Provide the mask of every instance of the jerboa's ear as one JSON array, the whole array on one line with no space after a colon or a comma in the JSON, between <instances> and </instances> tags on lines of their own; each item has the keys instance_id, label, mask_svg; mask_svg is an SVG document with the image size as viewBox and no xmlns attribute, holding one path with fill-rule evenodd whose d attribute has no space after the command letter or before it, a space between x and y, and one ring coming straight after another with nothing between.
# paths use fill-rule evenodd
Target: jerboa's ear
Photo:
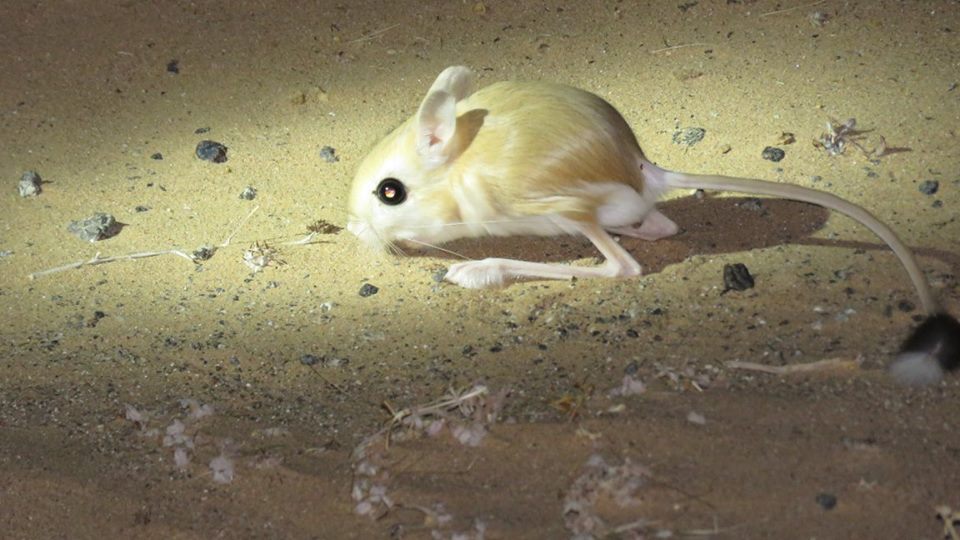
<instances>
[{"instance_id":1,"label":"jerboa's ear","mask_svg":"<svg viewBox=\"0 0 960 540\"><path fill-rule=\"evenodd\" d=\"M454 97L455 101L459 101L469 96L472 91L473 75L469 68L462 66L452 66L445 69L437 78L429 90L428 95L436 91L446 91Z\"/></svg>"},{"instance_id":2,"label":"jerboa's ear","mask_svg":"<svg viewBox=\"0 0 960 540\"><path fill-rule=\"evenodd\" d=\"M456 102L468 96L472 85L472 75L469 69L461 66L454 66L444 70L432 85L417 114L417 150L428 166L438 165L446 160L448 144L454 136L456 128Z\"/></svg>"}]
</instances>

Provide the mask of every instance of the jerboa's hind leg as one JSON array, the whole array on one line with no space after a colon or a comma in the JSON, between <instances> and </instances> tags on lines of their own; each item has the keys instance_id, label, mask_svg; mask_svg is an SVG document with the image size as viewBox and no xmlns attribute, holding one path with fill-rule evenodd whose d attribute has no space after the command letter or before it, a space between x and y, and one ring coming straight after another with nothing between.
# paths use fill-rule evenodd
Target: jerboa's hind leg
<instances>
[{"instance_id":1,"label":"jerboa's hind leg","mask_svg":"<svg viewBox=\"0 0 960 540\"><path fill-rule=\"evenodd\" d=\"M671 220L658 210L652 209L644 218L641 224L622 227L610 227L606 229L613 233L628 236L635 237L650 241L654 241L677 234L679 227Z\"/></svg>"},{"instance_id":2,"label":"jerboa's hind leg","mask_svg":"<svg viewBox=\"0 0 960 540\"><path fill-rule=\"evenodd\" d=\"M444 277L446 281L468 288L481 288L501 286L509 282L526 279L570 279L574 277L627 277L641 274L641 268L638 262L598 224L592 223L575 223L574 228L594 244L605 258L605 262L601 266L585 267L532 262L498 258L489 258L478 261L463 262L452 265ZM643 228L642 224L638 230Z\"/></svg>"}]
</instances>

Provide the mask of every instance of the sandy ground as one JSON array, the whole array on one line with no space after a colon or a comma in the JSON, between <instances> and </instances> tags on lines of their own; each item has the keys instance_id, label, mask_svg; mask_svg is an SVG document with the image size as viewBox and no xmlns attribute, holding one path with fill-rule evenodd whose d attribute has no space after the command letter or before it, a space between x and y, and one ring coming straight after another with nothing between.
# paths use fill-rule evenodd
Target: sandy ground
<instances>
[{"instance_id":1,"label":"sandy ground","mask_svg":"<svg viewBox=\"0 0 960 540\"><path fill-rule=\"evenodd\" d=\"M863 228L806 204L680 193L662 207L685 230L656 244L623 239L647 274L638 279L518 284L496 292L460 290L432 279L452 258L430 254L398 259L366 252L345 231L293 246L318 219L343 226L349 182L366 149L411 113L439 70L462 63L478 71L480 85L508 78L555 80L587 88L614 103L634 127L647 155L667 168L762 178L819 187L861 203L898 230L913 247L944 305L959 313L960 159L956 129L960 118L960 5L951 0L787 2L722 0L635 2L151 2L82 0L44 3L12 0L0 18L0 176L3 180L0 293L0 529L6 538L453 538L563 538L576 534L738 538L942 538L936 505L960 506L960 379L918 391L895 386L882 370L920 314L915 294L895 258ZM456 241L452 248L474 258L493 255L593 265L596 252L581 238ZM873 161L854 147L835 157L814 146L829 119L857 118L865 146L903 149ZM88 266L28 279L33 272L95 257L220 245L236 230L232 240L199 266L174 255ZM730 360L789 366L826 359L861 362L861 367L785 377L731 368ZM67 232L67 224L97 212L112 213L124 226L118 235L91 245ZM721 294L723 264L746 263L758 283L752 290ZM402 412L479 384L489 390L455 410ZM253 274L242 257L257 242L277 250L272 264ZM202 138L228 146L227 163L201 162L193 151ZM17 180L31 169L44 179L39 197L18 197ZM673 143L673 132L688 126L706 129L706 138L692 147ZM779 164L760 158L767 145L787 152ZM925 179L940 183L933 196L917 189ZM338 163L320 158L323 146L335 147ZM258 190L252 202L237 196L248 185ZM372 297L357 294L366 282L380 288Z\"/></svg>"}]
</instances>

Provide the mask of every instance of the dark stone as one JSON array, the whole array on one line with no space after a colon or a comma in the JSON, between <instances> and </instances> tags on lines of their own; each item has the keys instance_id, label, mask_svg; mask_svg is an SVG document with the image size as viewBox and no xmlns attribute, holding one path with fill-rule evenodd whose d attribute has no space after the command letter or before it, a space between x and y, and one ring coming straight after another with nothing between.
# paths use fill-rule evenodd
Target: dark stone
<instances>
[{"instance_id":1,"label":"dark stone","mask_svg":"<svg viewBox=\"0 0 960 540\"><path fill-rule=\"evenodd\" d=\"M216 163L222 163L227 161L227 147L218 142L209 140L204 140L199 142L196 148L196 154L199 159Z\"/></svg>"},{"instance_id":2,"label":"dark stone","mask_svg":"<svg viewBox=\"0 0 960 540\"><path fill-rule=\"evenodd\" d=\"M330 146L325 146L320 150L319 154L322 159L328 163L334 163L339 161L339 157L335 153L335 149Z\"/></svg>"},{"instance_id":3,"label":"dark stone","mask_svg":"<svg viewBox=\"0 0 960 540\"><path fill-rule=\"evenodd\" d=\"M309 366L313 366L319 363L321 359L317 356L312 354L305 354L301 356L300 361L303 364Z\"/></svg>"},{"instance_id":4,"label":"dark stone","mask_svg":"<svg viewBox=\"0 0 960 540\"><path fill-rule=\"evenodd\" d=\"M935 180L927 180L922 182L919 186L919 191L926 195L932 195L938 192L939 186L939 182Z\"/></svg>"},{"instance_id":5,"label":"dark stone","mask_svg":"<svg viewBox=\"0 0 960 540\"><path fill-rule=\"evenodd\" d=\"M369 283L365 283L359 290L359 295L362 297L368 297L378 293L379 288Z\"/></svg>"},{"instance_id":6,"label":"dark stone","mask_svg":"<svg viewBox=\"0 0 960 540\"><path fill-rule=\"evenodd\" d=\"M209 259L213 256L215 252L215 248L208 246L202 246L194 251L192 255L195 261L204 261Z\"/></svg>"},{"instance_id":7,"label":"dark stone","mask_svg":"<svg viewBox=\"0 0 960 540\"><path fill-rule=\"evenodd\" d=\"M754 279L745 265L741 263L726 264L723 269L724 292L731 290L741 291L755 287Z\"/></svg>"},{"instance_id":8,"label":"dark stone","mask_svg":"<svg viewBox=\"0 0 960 540\"><path fill-rule=\"evenodd\" d=\"M836 507L837 501L837 496L827 493L819 493L815 499L817 503L825 510L831 510Z\"/></svg>"},{"instance_id":9,"label":"dark stone","mask_svg":"<svg viewBox=\"0 0 960 540\"><path fill-rule=\"evenodd\" d=\"M779 162L785 157L785 153L782 149L770 146L763 149L762 158L774 162Z\"/></svg>"}]
</instances>

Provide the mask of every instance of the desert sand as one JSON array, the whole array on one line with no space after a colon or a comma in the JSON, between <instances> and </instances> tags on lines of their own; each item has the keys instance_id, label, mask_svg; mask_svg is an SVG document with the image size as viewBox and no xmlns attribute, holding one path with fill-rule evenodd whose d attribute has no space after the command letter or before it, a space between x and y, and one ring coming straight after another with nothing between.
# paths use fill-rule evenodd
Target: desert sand
<instances>
[{"instance_id":1,"label":"desert sand","mask_svg":"<svg viewBox=\"0 0 960 540\"><path fill-rule=\"evenodd\" d=\"M0 21L0 177L4 182L0 236L0 536L7 538L634 538L944 538L938 507L960 508L960 376L925 389L904 388L890 381L884 368L923 313L906 275L889 249L854 221L806 204L729 194L674 193L660 206L683 230L664 241L621 240L645 267L639 279L518 283L498 290L464 290L434 279L456 257L434 250L399 258L366 250L344 228L350 180L368 148L413 112L436 75L448 65L470 65L480 86L504 79L549 80L586 88L612 102L632 125L648 158L669 169L759 178L825 189L869 208L914 247L938 297L952 314L960 313L960 143L960 7L957 2L712 0L688 1L215 2L55 1L6 1ZM469 258L495 256L596 265L598 253L581 237L466 239L444 246ZM110 238L88 243L66 230L70 222L108 212L123 226ZM859 142L832 156L817 144L830 123L856 118ZM757 281L753 289L724 292L723 266L744 263ZM828 359L835 367L807 373L770 373L733 367L732 362L796 367ZM171 250L157 256L37 273L91 259ZM224 163L199 160L194 151L202 139L227 146ZM43 178L39 195L21 198L16 183L29 170ZM687 128L704 129L700 142L677 145L673 136ZM785 151L779 163L761 157L768 145ZM205 245L213 255L195 264L188 257ZM318 222L334 225L299 243ZM243 257L267 256L255 272ZM452 396L451 406L416 409ZM249 185L257 190L253 201L238 196Z\"/></svg>"}]
</instances>

